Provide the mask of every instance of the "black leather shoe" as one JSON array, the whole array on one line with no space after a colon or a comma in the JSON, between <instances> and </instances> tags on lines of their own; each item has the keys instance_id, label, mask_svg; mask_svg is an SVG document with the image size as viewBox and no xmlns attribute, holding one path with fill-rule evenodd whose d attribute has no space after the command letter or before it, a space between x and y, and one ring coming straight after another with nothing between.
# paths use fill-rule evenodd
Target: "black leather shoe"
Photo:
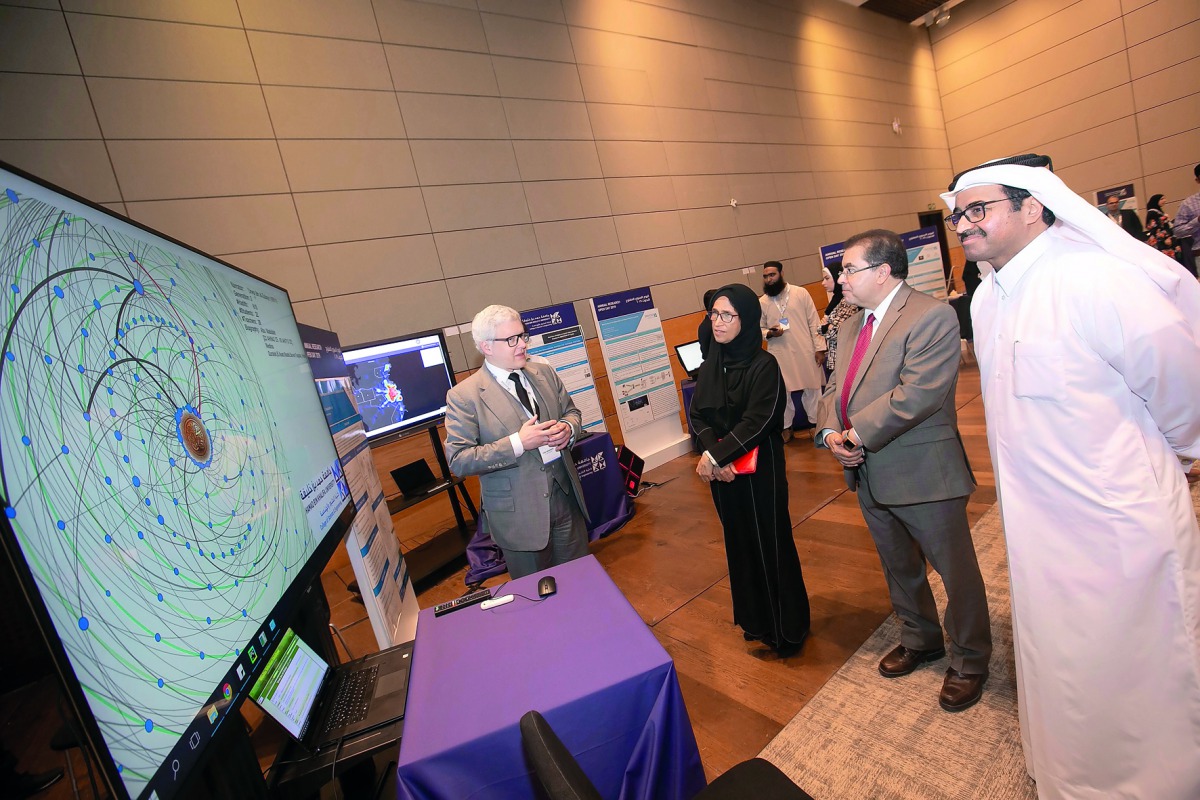
<instances>
[{"instance_id":1,"label":"black leather shoe","mask_svg":"<svg viewBox=\"0 0 1200 800\"><path fill-rule=\"evenodd\" d=\"M881 660L878 667L880 674L889 678L900 677L912 673L920 664L937 660L945 656L945 648L939 648L928 650L915 650L899 645Z\"/></svg>"},{"instance_id":2,"label":"black leather shoe","mask_svg":"<svg viewBox=\"0 0 1200 800\"><path fill-rule=\"evenodd\" d=\"M948 712L958 712L966 709L978 702L982 695L983 687L988 677L988 673L976 674L970 674L959 672L951 667L947 669L946 676L939 697L939 703L942 709Z\"/></svg>"}]
</instances>

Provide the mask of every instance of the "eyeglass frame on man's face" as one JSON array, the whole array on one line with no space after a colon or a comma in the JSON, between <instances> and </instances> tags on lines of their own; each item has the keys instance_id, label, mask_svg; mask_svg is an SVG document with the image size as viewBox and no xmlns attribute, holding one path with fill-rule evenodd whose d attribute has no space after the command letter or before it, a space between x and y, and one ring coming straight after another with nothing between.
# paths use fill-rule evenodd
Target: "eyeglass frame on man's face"
<instances>
[{"instance_id":1,"label":"eyeglass frame on man's face","mask_svg":"<svg viewBox=\"0 0 1200 800\"><path fill-rule=\"evenodd\" d=\"M527 343L531 337L527 332L523 332L504 338L493 338L488 341L495 342L504 342L510 347L515 347L519 340Z\"/></svg>"},{"instance_id":2,"label":"eyeglass frame on man's face","mask_svg":"<svg viewBox=\"0 0 1200 800\"><path fill-rule=\"evenodd\" d=\"M987 206L1009 200L1008 196L994 200L973 202L961 211L956 211L944 217L944 222L950 230L957 230L958 223L964 218L973 225L985 220L987 213ZM977 212L979 218L972 218Z\"/></svg>"},{"instance_id":3,"label":"eyeglass frame on man's face","mask_svg":"<svg viewBox=\"0 0 1200 800\"><path fill-rule=\"evenodd\" d=\"M857 273L870 270L876 269L887 264L889 262L870 263L869 261L866 265L859 267L849 267L843 264L842 273L847 276L851 276Z\"/></svg>"},{"instance_id":4,"label":"eyeglass frame on man's face","mask_svg":"<svg viewBox=\"0 0 1200 800\"><path fill-rule=\"evenodd\" d=\"M718 320L726 324L732 323L733 319L741 316L735 312L718 311L709 311L709 319L714 322Z\"/></svg>"}]
</instances>

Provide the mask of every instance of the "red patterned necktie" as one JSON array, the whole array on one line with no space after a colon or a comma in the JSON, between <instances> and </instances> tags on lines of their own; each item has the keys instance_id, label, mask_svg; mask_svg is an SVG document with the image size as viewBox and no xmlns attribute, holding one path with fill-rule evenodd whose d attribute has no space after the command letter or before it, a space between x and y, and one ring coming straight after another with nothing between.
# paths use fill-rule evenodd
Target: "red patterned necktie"
<instances>
[{"instance_id":1,"label":"red patterned necktie","mask_svg":"<svg viewBox=\"0 0 1200 800\"><path fill-rule=\"evenodd\" d=\"M874 314L868 314L865 322L858 335L853 353L846 373L842 388L840 405L841 417L844 428L848 430L850 426L847 407L851 388L855 377L871 341L874 319Z\"/></svg>"}]
</instances>

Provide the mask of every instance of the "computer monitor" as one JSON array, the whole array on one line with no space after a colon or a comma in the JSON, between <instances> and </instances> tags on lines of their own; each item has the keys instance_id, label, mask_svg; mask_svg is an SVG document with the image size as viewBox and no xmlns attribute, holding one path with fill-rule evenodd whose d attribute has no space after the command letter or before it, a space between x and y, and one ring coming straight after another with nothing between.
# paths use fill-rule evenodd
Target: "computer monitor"
<instances>
[{"instance_id":1,"label":"computer monitor","mask_svg":"<svg viewBox=\"0 0 1200 800\"><path fill-rule=\"evenodd\" d=\"M447 392L454 386L454 377L444 337L440 330L432 330L395 339L343 349L343 358L348 368L353 394L370 441L375 445L439 424L445 416Z\"/></svg>"},{"instance_id":2,"label":"computer monitor","mask_svg":"<svg viewBox=\"0 0 1200 800\"><path fill-rule=\"evenodd\" d=\"M700 342L697 340L676 346L675 347L676 352L681 364L690 377L695 377L704 359L701 350Z\"/></svg>"},{"instance_id":3,"label":"computer monitor","mask_svg":"<svg viewBox=\"0 0 1200 800\"><path fill-rule=\"evenodd\" d=\"M105 782L114 797L170 798L184 788L211 740L227 725L241 725L236 711L355 513L285 290L0 163L0 316L5 331L0 356L0 544L13 563Z\"/></svg>"}]
</instances>

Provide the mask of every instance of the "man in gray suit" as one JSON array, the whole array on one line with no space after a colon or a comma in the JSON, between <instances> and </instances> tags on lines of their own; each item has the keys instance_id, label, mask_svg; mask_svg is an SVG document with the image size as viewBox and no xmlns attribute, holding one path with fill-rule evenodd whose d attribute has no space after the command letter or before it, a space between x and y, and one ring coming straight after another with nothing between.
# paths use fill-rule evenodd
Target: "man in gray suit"
<instances>
[{"instance_id":1,"label":"man in gray suit","mask_svg":"<svg viewBox=\"0 0 1200 800\"><path fill-rule=\"evenodd\" d=\"M952 654L938 702L945 711L960 711L976 703L982 694L992 647L987 602L966 514L966 503L976 485L957 429L955 399L960 354L959 327L953 308L907 285L908 258L900 238L892 231L874 230L852 236L846 243L840 280L846 300L864 309L844 322L839 332L836 369L822 397L818 412L818 446L828 447L844 468L848 486L858 493L859 502L882 563L893 607L902 624L900 645L882 659L878 670L889 679L909 674L921 664L945 656L944 638L926 573L926 557L941 576L947 592L945 624Z\"/></svg>"},{"instance_id":2,"label":"man in gray suit","mask_svg":"<svg viewBox=\"0 0 1200 800\"><path fill-rule=\"evenodd\" d=\"M492 305L477 313L472 324L473 340L485 359L482 368L447 393L446 447L450 468L459 476L478 475L481 483L482 509L490 534L504 554L510 576L515 579L586 555L588 542L584 496L569 448L582 431L580 414L551 365L529 362L526 350L529 338L518 312L506 306Z\"/></svg>"}]
</instances>

